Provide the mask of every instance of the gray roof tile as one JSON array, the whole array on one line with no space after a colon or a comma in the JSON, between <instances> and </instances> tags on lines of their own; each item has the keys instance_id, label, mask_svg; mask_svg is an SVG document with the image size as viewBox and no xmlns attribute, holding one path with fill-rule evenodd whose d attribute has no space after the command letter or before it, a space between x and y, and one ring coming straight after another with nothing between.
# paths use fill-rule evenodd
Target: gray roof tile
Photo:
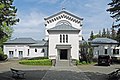
<instances>
[{"instance_id":1,"label":"gray roof tile","mask_svg":"<svg viewBox=\"0 0 120 80\"><path fill-rule=\"evenodd\" d=\"M97 44L115 44L119 43L115 40L107 38L96 38L92 40L92 43Z\"/></svg>"},{"instance_id":2,"label":"gray roof tile","mask_svg":"<svg viewBox=\"0 0 120 80\"><path fill-rule=\"evenodd\" d=\"M10 44L8 43L13 44L27 44L36 43L36 41L34 39L30 38L15 38L17 39L7 41L7 42L4 43L6 44Z\"/></svg>"},{"instance_id":3,"label":"gray roof tile","mask_svg":"<svg viewBox=\"0 0 120 80\"><path fill-rule=\"evenodd\" d=\"M63 24L60 25L58 25L48 30L48 31L51 30L66 30L64 31L71 30L80 30L69 25Z\"/></svg>"}]
</instances>

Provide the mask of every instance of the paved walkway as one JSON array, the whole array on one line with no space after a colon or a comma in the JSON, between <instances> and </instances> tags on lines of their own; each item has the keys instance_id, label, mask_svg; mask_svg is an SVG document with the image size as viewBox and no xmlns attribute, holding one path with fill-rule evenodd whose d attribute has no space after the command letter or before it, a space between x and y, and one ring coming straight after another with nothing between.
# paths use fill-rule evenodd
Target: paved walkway
<instances>
[{"instance_id":1,"label":"paved walkway","mask_svg":"<svg viewBox=\"0 0 120 80\"><path fill-rule=\"evenodd\" d=\"M22 70L26 73L25 75L25 79L23 80L106 80L108 72L109 73L116 69L114 68L119 68L120 66L120 65L113 65L106 67L108 66L102 66L86 65L82 65L75 67L77 66L69 66L69 63L67 62L63 62L61 65L61 62L54 67L55 66L50 67L52 66L47 67L49 66L38 66L22 65L17 62L19 61L8 61L6 62L0 63L0 80L16 80L11 77L11 74L12 76L10 69L11 68L20 69L18 70ZM23 79L18 79L21 80Z\"/></svg>"},{"instance_id":2,"label":"paved walkway","mask_svg":"<svg viewBox=\"0 0 120 80\"><path fill-rule=\"evenodd\" d=\"M54 68L54 66L50 68L41 80L90 80L82 71L75 66L69 66L64 65L60 66L55 66ZM65 62L64 63L65 65Z\"/></svg>"}]
</instances>

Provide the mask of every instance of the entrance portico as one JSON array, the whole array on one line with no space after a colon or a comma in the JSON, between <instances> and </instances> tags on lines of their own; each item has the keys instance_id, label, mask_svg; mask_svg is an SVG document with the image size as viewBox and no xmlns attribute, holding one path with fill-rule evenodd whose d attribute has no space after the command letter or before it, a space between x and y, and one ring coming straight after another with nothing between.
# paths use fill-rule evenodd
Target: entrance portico
<instances>
[{"instance_id":1,"label":"entrance portico","mask_svg":"<svg viewBox=\"0 0 120 80\"><path fill-rule=\"evenodd\" d=\"M70 60L71 52L71 45L56 45L57 53L57 60Z\"/></svg>"}]
</instances>

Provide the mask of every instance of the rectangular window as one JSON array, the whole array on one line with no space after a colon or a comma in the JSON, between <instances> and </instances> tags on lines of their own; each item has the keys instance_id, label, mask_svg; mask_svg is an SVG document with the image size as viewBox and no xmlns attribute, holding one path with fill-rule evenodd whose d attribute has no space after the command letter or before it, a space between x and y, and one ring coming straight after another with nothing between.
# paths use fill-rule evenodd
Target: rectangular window
<instances>
[{"instance_id":1,"label":"rectangular window","mask_svg":"<svg viewBox=\"0 0 120 80\"><path fill-rule=\"evenodd\" d=\"M113 49L113 53L114 55L119 54L119 49Z\"/></svg>"},{"instance_id":2,"label":"rectangular window","mask_svg":"<svg viewBox=\"0 0 120 80\"><path fill-rule=\"evenodd\" d=\"M28 50L28 57L29 55L29 48Z\"/></svg>"},{"instance_id":3,"label":"rectangular window","mask_svg":"<svg viewBox=\"0 0 120 80\"><path fill-rule=\"evenodd\" d=\"M65 43L65 35L63 35L63 43Z\"/></svg>"},{"instance_id":4,"label":"rectangular window","mask_svg":"<svg viewBox=\"0 0 120 80\"><path fill-rule=\"evenodd\" d=\"M107 49L105 49L105 54L107 54Z\"/></svg>"},{"instance_id":5,"label":"rectangular window","mask_svg":"<svg viewBox=\"0 0 120 80\"><path fill-rule=\"evenodd\" d=\"M23 51L19 51L19 58L23 58Z\"/></svg>"},{"instance_id":6,"label":"rectangular window","mask_svg":"<svg viewBox=\"0 0 120 80\"><path fill-rule=\"evenodd\" d=\"M35 49L35 52L37 52L37 49Z\"/></svg>"},{"instance_id":7,"label":"rectangular window","mask_svg":"<svg viewBox=\"0 0 120 80\"><path fill-rule=\"evenodd\" d=\"M68 43L68 35L66 35L66 43Z\"/></svg>"},{"instance_id":8,"label":"rectangular window","mask_svg":"<svg viewBox=\"0 0 120 80\"><path fill-rule=\"evenodd\" d=\"M60 35L60 43L62 43L62 35Z\"/></svg>"},{"instance_id":9,"label":"rectangular window","mask_svg":"<svg viewBox=\"0 0 120 80\"><path fill-rule=\"evenodd\" d=\"M9 51L9 58L13 58L14 52L15 51Z\"/></svg>"}]
</instances>

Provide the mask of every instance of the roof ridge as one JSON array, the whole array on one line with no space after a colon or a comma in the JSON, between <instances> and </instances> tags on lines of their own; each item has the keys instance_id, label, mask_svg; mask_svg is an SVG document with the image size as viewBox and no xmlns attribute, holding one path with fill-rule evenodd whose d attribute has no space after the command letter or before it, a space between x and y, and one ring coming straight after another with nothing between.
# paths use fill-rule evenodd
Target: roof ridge
<instances>
[{"instance_id":1,"label":"roof ridge","mask_svg":"<svg viewBox=\"0 0 120 80\"><path fill-rule=\"evenodd\" d=\"M70 15L80 20L83 20L83 18L78 17L78 14L77 16L71 12L67 10L62 10L58 12L57 12L54 14L43 19L45 20L49 19L53 17L62 13L65 13Z\"/></svg>"}]
</instances>

